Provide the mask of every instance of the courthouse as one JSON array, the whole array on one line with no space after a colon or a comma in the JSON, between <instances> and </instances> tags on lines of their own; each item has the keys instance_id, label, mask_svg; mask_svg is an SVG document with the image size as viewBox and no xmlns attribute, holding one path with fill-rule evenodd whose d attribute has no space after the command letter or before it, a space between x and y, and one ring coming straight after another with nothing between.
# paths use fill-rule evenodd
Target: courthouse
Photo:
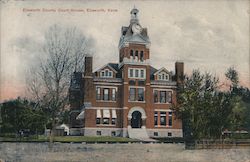
<instances>
[{"instance_id":1,"label":"courthouse","mask_svg":"<svg viewBox=\"0 0 250 162\"><path fill-rule=\"evenodd\" d=\"M119 59L117 63L109 63L100 67L97 71L93 71L92 66L94 61L92 56L86 56L85 61L85 68L83 72L73 72L69 90L70 98L70 135L98 136L117 136L134 138L161 137L183 137L181 120L176 117L173 108L177 103L177 88L183 84L184 62L175 62L175 71L173 72L163 67L159 69L154 68L150 63L150 58L154 57L155 53L150 54L150 39L148 35L148 30L140 24L138 16L139 10L134 7L130 13L131 17L129 25L121 27L121 35L118 43L119 53ZM167 38L158 38L161 39L169 39Z\"/></svg>"}]
</instances>

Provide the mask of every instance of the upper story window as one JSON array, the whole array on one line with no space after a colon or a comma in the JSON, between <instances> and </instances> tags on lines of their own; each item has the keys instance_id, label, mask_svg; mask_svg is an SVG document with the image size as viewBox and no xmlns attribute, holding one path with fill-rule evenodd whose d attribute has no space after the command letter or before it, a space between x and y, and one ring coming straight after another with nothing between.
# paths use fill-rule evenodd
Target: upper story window
<instances>
[{"instance_id":1,"label":"upper story window","mask_svg":"<svg viewBox=\"0 0 250 162\"><path fill-rule=\"evenodd\" d=\"M144 56L143 51L140 51L140 61L143 61L144 60Z\"/></svg>"},{"instance_id":2,"label":"upper story window","mask_svg":"<svg viewBox=\"0 0 250 162\"><path fill-rule=\"evenodd\" d=\"M109 78L113 77L113 71L112 71L108 69L105 69L100 72L100 77L105 77Z\"/></svg>"},{"instance_id":3,"label":"upper story window","mask_svg":"<svg viewBox=\"0 0 250 162\"><path fill-rule=\"evenodd\" d=\"M155 90L153 91L154 95L154 103L171 103L172 101L172 91L164 90L164 89L162 90Z\"/></svg>"},{"instance_id":4,"label":"upper story window","mask_svg":"<svg viewBox=\"0 0 250 162\"><path fill-rule=\"evenodd\" d=\"M130 68L128 69L129 77L129 78L133 78L144 79L146 78L146 69L136 68Z\"/></svg>"},{"instance_id":5,"label":"upper story window","mask_svg":"<svg viewBox=\"0 0 250 162\"><path fill-rule=\"evenodd\" d=\"M166 72L162 72L158 74L158 80L163 80L168 81L169 79L169 74L165 73Z\"/></svg>"},{"instance_id":6,"label":"upper story window","mask_svg":"<svg viewBox=\"0 0 250 162\"><path fill-rule=\"evenodd\" d=\"M130 50L130 57L134 57L134 55L133 50Z\"/></svg>"},{"instance_id":7,"label":"upper story window","mask_svg":"<svg viewBox=\"0 0 250 162\"><path fill-rule=\"evenodd\" d=\"M145 101L145 94L144 96L145 92L145 89L142 87L130 87L129 90L129 101Z\"/></svg>"},{"instance_id":8,"label":"upper story window","mask_svg":"<svg viewBox=\"0 0 250 162\"><path fill-rule=\"evenodd\" d=\"M136 49L135 54L135 58L138 58L138 51Z\"/></svg>"},{"instance_id":9,"label":"upper story window","mask_svg":"<svg viewBox=\"0 0 250 162\"><path fill-rule=\"evenodd\" d=\"M101 101L116 101L117 95L117 87L101 86L97 86L96 89L96 100Z\"/></svg>"}]
</instances>

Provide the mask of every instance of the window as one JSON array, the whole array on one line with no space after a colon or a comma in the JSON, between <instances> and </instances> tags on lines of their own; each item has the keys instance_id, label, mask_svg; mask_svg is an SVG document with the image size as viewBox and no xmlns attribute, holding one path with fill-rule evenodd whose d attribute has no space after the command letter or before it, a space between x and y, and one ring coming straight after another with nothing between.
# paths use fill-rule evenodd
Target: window
<instances>
[{"instance_id":1,"label":"window","mask_svg":"<svg viewBox=\"0 0 250 162\"><path fill-rule=\"evenodd\" d=\"M101 124L101 118L96 118L96 124Z\"/></svg>"},{"instance_id":2,"label":"window","mask_svg":"<svg viewBox=\"0 0 250 162\"><path fill-rule=\"evenodd\" d=\"M172 112L169 112L168 115L168 121L169 119L168 124L170 126L172 126Z\"/></svg>"},{"instance_id":3,"label":"window","mask_svg":"<svg viewBox=\"0 0 250 162\"><path fill-rule=\"evenodd\" d=\"M134 78L145 79L146 77L146 69L138 68L128 68L129 78Z\"/></svg>"},{"instance_id":4,"label":"window","mask_svg":"<svg viewBox=\"0 0 250 162\"><path fill-rule=\"evenodd\" d=\"M158 136L158 132L154 132L154 136Z\"/></svg>"},{"instance_id":5,"label":"window","mask_svg":"<svg viewBox=\"0 0 250 162\"><path fill-rule=\"evenodd\" d=\"M158 91L156 89L154 92L154 102L157 103L158 101Z\"/></svg>"},{"instance_id":6,"label":"window","mask_svg":"<svg viewBox=\"0 0 250 162\"><path fill-rule=\"evenodd\" d=\"M109 118L103 118L103 124L109 124Z\"/></svg>"},{"instance_id":7,"label":"window","mask_svg":"<svg viewBox=\"0 0 250 162\"><path fill-rule=\"evenodd\" d=\"M97 130L96 135L101 136L101 131L98 131Z\"/></svg>"},{"instance_id":8,"label":"window","mask_svg":"<svg viewBox=\"0 0 250 162\"><path fill-rule=\"evenodd\" d=\"M143 51L140 51L140 61L143 61L144 59Z\"/></svg>"},{"instance_id":9,"label":"window","mask_svg":"<svg viewBox=\"0 0 250 162\"><path fill-rule=\"evenodd\" d=\"M96 113L96 124L101 124L101 110L97 110Z\"/></svg>"},{"instance_id":10,"label":"window","mask_svg":"<svg viewBox=\"0 0 250 162\"><path fill-rule=\"evenodd\" d=\"M133 77L133 69L130 69L129 72L130 76L129 74L129 77Z\"/></svg>"},{"instance_id":11,"label":"window","mask_svg":"<svg viewBox=\"0 0 250 162\"><path fill-rule=\"evenodd\" d=\"M140 78L144 78L144 70L141 70L140 73Z\"/></svg>"},{"instance_id":12,"label":"window","mask_svg":"<svg viewBox=\"0 0 250 162\"><path fill-rule=\"evenodd\" d=\"M139 76L139 70L137 68L135 71L135 77L138 78Z\"/></svg>"},{"instance_id":13,"label":"window","mask_svg":"<svg viewBox=\"0 0 250 162\"><path fill-rule=\"evenodd\" d=\"M113 76L113 72L111 70L107 69L104 70L100 72L100 77L106 77L111 78Z\"/></svg>"},{"instance_id":14,"label":"window","mask_svg":"<svg viewBox=\"0 0 250 162\"><path fill-rule=\"evenodd\" d=\"M96 100L99 101L116 101L117 97L116 94L117 96L117 87L100 86L97 86L96 89Z\"/></svg>"},{"instance_id":15,"label":"window","mask_svg":"<svg viewBox=\"0 0 250 162\"><path fill-rule=\"evenodd\" d=\"M104 93L103 98L103 100L107 101L108 99L109 101L109 89L105 88L104 87L103 93L104 91L103 95Z\"/></svg>"},{"instance_id":16,"label":"window","mask_svg":"<svg viewBox=\"0 0 250 162\"><path fill-rule=\"evenodd\" d=\"M154 112L154 125L157 126L158 124L158 112Z\"/></svg>"},{"instance_id":17,"label":"window","mask_svg":"<svg viewBox=\"0 0 250 162\"><path fill-rule=\"evenodd\" d=\"M144 89L142 88L138 88L138 101L144 101Z\"/></svg>"},{"instance_id":18,"label":"window","mask_svg":"<svg viewBox=\"0 0 250 162\"><path fill-rule=\"evenodd\" d=\"M111 136L116 136L116 132L114 131L112 131L111 134Z\"/></svg>"},{"instance_id":19,"label":"window","mask_svg":"<svg viewBox=\"0 0 250 162\"><path fill-rule=\"evenodd\" d=\"M165 80L169 80L169 76L168 73L165 77Z\"/></svg>"},{"instance_id":20,"label":"window","mask_svg":"<svg viewBox=\"0 0 250 162\"><path fill-rule=\"evenodd\" d=\"M163 74L163 72L158 75L158 80L167 80L165 81L169 80L169 74L168 74L164 72Z\"/></svg>"},{"instance_id":21,"label":"window","mask_svg":"<svg viewBox=\"0 0 250 162\"><path fill-rule=\"evenodd\" d=\"M109 124L110 117L110 113L109 109L104 109L103 112L103 124Z\"/></svg>"},{"instance_id":22,"label":"window","mask_svg":"<svg viewBox=\"0 0 250 162\"><path fill-rule=\"evenodd\" d=\"M172 91L162 90L158 91L160 90L155 90L153 91L154 93L154 103L171 103L172 101Z\"/></svg>"},{"instance_id":23,"label":"window","mask_svg":"<svg viewBox=\"0 0 250 162\"><path fill-rule=\"evenodd\" d=\"M108 72L110 71L106 70L105 71L105 76L108 76Z\"/></svg>"},{"instance_id":24,"label":"window","mask_svg":"<svg viewBox=\"0 0 250 162\"><path fill-rule=\"evenodd\" d=\"M167 91L166 101L169 103L172 103L172 92L171 91Z\"/></svg>"},{"instance_id":25,"label":"window","mask_svg":"<svg viewBox=\"0 0 250 162\"><path fill-rule=\"evenodd\" d=\"M160 112L160 125L162 126L166 126L166 112Z\"/></svg>"},{"instance_id":26,"label":"window","mask_svg":"<svg viewBox=\"0 0 250 162\"><path fill-rule=\"evenodd\" d=\"M112 88L112 101L115 101L116 99L116 89L114 88Z\"/></svg>"},{"instance_id":27,"label":"window","mask_svg":"<svg viewBox=\"0 0 250 162\"><path fill-rule=\"evenodd\" d=\"M160 103L166 103L166 91L160 91Z\"/></svg>"},{"instance_id":28,"label":"window","mask_svg":"<svg viewBox=\"0 0 250 162\"><path fill-rule=\"evenodd\" d=\"M129 93L129 100L131 101L135 101L136 100L135 96L136 98L135 94L136 90L135 88L130 88Z\"/></svg>"},{"instance_id":29,"label":"window","mask_svg":"<svg viewBox=\"0 0 250 162\"><path fill-rule=\"evenodd\" d=\"M133 57L133 50L130 50L130 57Z\"/></svg>"},{"instance_id":30,"label":"window","mask_svg":"<svg viewBox=\"0 0 250 162\"><path fill-rule=\"evenodd\" d=\"M112 117L111 124L114 125L116 124L116 120L117 116L116 114L116 110L112 110Z\"/></svg>"},{"instance_id":31,"label":"window","mask_svg":"<svg viewBox=\"0 0 250 162\"><path fill-rule=\"evenodd\" d=\"M172 133L170 132L168 132L168 136L171 137L172 135Z\"/></svg>"},{"instance_id":32,"label":"window","mask_svg":"<svg viewBox=\"0 0 250 162\"><path fill-rule=\"evenodd\" d=\"M114 125L116 124L116 118L112 118L111 124Z\"/></svg>"},{"instance_id":33,"label":"window","mask_svg":"<svg viewBox=\"0 0 250 162\"><path fill-rule=\"evenodd\" d=\"M96 89L96 100L101 100L101 89L102 88L98 87Z\"/></svg>"},{"instance_id":34,"label":"window","mask_svg":"<svg viewBox=\"0 0 250 162\"><path fill-rule=\"evenodd\" d=\"M138 51L136 49L135 53L135 57L139 58L138 57Z\"/></svg>"},{"instance_id":35,"label":"window","mask_svg":"<svg viewBox=\"0 0 250 162\"><path fill-rule=\"evenodd\" d=\"M138 87L134 88L133 87L131 88L130 86L129 91L129 101L145 101L144 96L144 88L136 88Z\"/></svg>"}]
</instances>

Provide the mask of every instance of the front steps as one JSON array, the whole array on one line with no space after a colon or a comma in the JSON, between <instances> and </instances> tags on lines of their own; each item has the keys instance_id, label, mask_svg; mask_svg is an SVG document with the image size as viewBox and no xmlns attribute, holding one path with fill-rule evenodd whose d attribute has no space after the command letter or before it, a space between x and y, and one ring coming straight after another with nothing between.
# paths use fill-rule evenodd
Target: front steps
<instances>
[{"instance_id":1,"label":"front steps","mask_svg":"<svg viewBox=\"0 0 250 162\"><path fill-rule=\"evenodd\" d=\"M145 127L139 128L134 128L128 127L128 132L129 138L140 140L145 141L156 141L153 139L149 138L149 137L148 135Z\"/></svg>"}]
</instances>

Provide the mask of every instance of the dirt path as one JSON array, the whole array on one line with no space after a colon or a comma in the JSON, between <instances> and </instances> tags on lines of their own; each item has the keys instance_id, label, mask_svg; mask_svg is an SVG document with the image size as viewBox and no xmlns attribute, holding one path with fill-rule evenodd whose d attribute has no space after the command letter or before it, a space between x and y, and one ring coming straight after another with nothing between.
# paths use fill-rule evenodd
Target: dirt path
<instances>
[{"instance_id":1,"label":"dirt path","mask_svg":"<svg viewBox=\"0 0 250 162\"><path fill-rule=\"evenodd\" d=\"M0 143L0 159L8 161L22 161L26 162L47 161L60 161L68 162L72 161L95 162L250 162L250 149L231 149L217 150L213 149L209 150L185 150L183 144L81 144L59 143L54 144L54 148L50 150L47 143Z\"/></svg>"}]
</instances>

